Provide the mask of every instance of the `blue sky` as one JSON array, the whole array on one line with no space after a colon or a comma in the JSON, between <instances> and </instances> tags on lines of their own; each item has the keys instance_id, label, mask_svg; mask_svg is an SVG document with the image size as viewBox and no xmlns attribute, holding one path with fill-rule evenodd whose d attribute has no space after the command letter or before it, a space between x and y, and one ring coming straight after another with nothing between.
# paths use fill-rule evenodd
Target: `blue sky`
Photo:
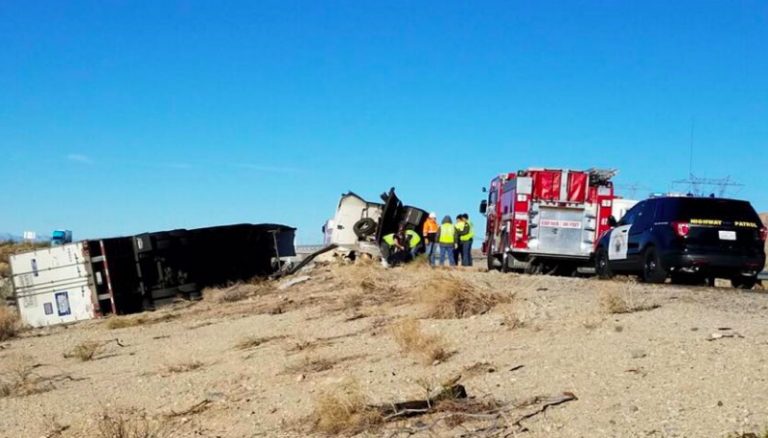
<instances>
[{"instance_id":1,"label":"blue sky","mask_svg":"<svg viewBox=\"0 0 768 438\"><path fill-rule=\"evenodd\" d=\"M299 227L299 243L318 243L322 222L332 214L341 193L351 190L372 199L393 185L406 202L442 213L476 212L482 189L494 174L531 166L610 167L619 169L618 186L641 185L637 194L670 189L670 182L688 176L690 130L694 122L694 174L715 178L730 176L745 186L736 193L768 212L765 175L768 140L768 3L756 1L534 2L346 2L0 1L0 232L70 228L80 238L239 222L279 222Z\"/></svg>"}]
</instances>

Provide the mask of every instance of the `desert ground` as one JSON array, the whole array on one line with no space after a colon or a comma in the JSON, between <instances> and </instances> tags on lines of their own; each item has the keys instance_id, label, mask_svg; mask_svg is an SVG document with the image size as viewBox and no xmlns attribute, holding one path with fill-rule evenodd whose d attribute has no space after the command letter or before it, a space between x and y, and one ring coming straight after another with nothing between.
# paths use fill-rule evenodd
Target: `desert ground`
<instances>
[{"instance_id":1,"label":"desert ground","mask_svg":"<svg viewBox=\"0 0 768 438\"><path fill-rule=\"evenodd\" d=\"M23 331L0 345L0 435L6 437L224 437L349 435L372 436L672 437L734 437L763 432L768 424L768 293L735 289L640 284L625 278L608 281L463 270L432 269L422 264L390 269L362 262L352 265L331 262L314 264L292 277L207 290L203 301L178 303L153 312L88 321L68 326ZM469 398L435 397L424 415L408 416L392 403L424 399L454 384L463 385Z\"/></svg>"}]
</instances>

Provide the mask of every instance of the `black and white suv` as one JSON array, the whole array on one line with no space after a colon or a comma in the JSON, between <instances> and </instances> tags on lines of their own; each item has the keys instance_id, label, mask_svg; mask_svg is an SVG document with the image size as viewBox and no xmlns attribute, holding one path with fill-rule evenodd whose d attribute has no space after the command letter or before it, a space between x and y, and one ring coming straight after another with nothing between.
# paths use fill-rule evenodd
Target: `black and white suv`
<instances>
[{"instance_id":1,"label":"black and white suv","mask_svg":"<svg viewBox=\"0 0 768 438\"><path fill-rule=\"evenodd\" d=\"M764 268L765 256L764 246L768 231L748 201L716 198L666 196L646 199L637 204L627 212L620 222L612 221L615 226L600 238L595 255L596 273L602 278L608 278L616 274L638 274L643 281L651 283L662 283L669 277L675 282L691 284L707 283L713 286L715 278L726 278L731 280L733 287L751 289L757 281L757 274Z\"/></svg>"}]
</instances>

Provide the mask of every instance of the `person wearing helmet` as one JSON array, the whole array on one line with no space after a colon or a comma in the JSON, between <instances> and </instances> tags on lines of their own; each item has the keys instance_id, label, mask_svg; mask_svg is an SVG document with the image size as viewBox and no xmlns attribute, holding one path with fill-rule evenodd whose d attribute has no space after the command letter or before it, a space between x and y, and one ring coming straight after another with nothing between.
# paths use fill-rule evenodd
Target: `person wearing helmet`
<instances>
[{"instance_id":1,"label":"person wearing helmet","mask_svg":"<svg viewBox=\"0 0 768 438\"><path fill-rule=\"evenodd\" d=\"M437 252L437 239L438 225L436 221L436 213L431 212L428 217L423 226L422 234L424 237L426 255L431 266L434 266Z\"/></svg>"}]
</instances>

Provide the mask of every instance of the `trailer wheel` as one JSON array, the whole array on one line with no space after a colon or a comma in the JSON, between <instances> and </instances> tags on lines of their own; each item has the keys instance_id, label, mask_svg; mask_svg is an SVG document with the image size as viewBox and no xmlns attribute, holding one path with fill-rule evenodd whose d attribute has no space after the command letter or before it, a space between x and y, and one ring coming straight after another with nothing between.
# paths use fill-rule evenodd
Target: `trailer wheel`
<instances>
[{"instance_id":1,"label":"trailer wheel","mask_svg":"<svg viewBox=\"0 0 768 438\"><path fill-rule=\"evenodd\" d=\"M643 267L642 280L647 283L664 283L667 277L667 272L662 265L661 261L656 248L651 246L646 249L643 260L644 260Z\"/></svg>"},{"instance_id":2,"label":"trailer wheel","mask_svg":"<svg viewBox=\"0 0 768 438\"><path fill-rule=\"evenodd\" d=\"M595 256L595 271L599 279L611 279L614 275L609 264L609 260L607 251L604 247L600 247L597 252Z\"/></svg>"},{"instance_id":3,"label":"trailer wheel","mask_svg":"<svg viewBox=\"0 0 768 438\"><path fill-rule=\"evenodd\" d=\"M353 226L353 231L359 239L363 239L371 235L376 231L377 225L376 221L371 218L363 218L356 222Z\"/></svg>"}]
</instances>

